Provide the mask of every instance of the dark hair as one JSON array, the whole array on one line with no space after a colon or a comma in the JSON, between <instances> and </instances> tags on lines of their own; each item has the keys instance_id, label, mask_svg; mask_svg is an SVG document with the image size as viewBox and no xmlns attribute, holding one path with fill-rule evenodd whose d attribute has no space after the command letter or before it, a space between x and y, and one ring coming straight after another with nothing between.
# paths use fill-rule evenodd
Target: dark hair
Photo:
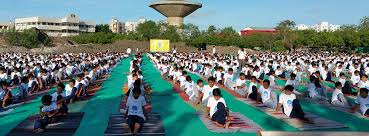
<instances>
[{"instance_id":1,"label":"dark hair","mask_svg":"<svg viewBox=\"0 0 369 136\"><path fill-rule=\"evenodd\" d=\"M57 101L59 101L63 99L63 96L62 95L58 95L57 98L56 102Z\"/></svg>"},{"instance_id":2,"label":"dark hair","mask_svg":"<svg viewBox=\"0 0 369 136\"><path fill-rule=\"evenodd\" d=\"M360 92L363 92L368 93L369 91L367 88L360 88Z\"/></svg>"},{"instance_id":3,"label":"dark hair","mask_svg":"<svg viewBox=\"0 0 369 136\"><path fill-rule=\"evenodd\" d=\"M186 78L186 82L187 80L188 82L192 80L190 76L187 76Z\"/></svg>"},{"instance_id":4,"label":"dark hair","mask_svg":"<svg viewBox=\"0 0 369 136\"><path fill-rule=\"evenodd\" d=\"M229 68L228 71L232 71L233 73L233 69L231 68Z\"/></svg>"},{"instance_id":5,"label":"dark hair","mask_svg":"<svg viewBox=\"0 0 369 136\"><path fill-rule=\"evenodd\" d=\"M202 83L203 83L203 80L199 79L197 80L197 84Z\"/></svg>"},{"instance_id":6,"label":"dark hair","mask_svg":"<svg viewBox=\"0 0 369 136\"><path fill-rule=\"evenodd\" d=\"M57 86L63 89L65 88L65 85L63 83L59 83Z\"/></svg>"},{"instance_id":7,"label":"dark hair","mask_svg":"<svg viewBox=\"0 0 369 136\"><path fill-rule=\"evenodd\" d=\"M222 97L222 96L221 92L219 88L217 88L213 90L213 96L218 96Z\"/></svg>"},{"instance_id":8,"label":"dark hair","mask_svg":"<svg viewBox=\"0 0 369 136\"><path fill-rule=\"evenodd\" d=\"M208 81L213 81L214 83L216 79L215 78L211 76L211 77L208 78Z\"/></svg>"},{"instance_id":9,"label":"dark hair","mask_svg":"<svg viewBox=\"0 0 369 136\"><path fill-rule=\"evenodd\" d=\"M69 82L73 82L75 85L75 80L74 79L70 79Z\"/></svg>"},{"instance_id":10,"label":"dark hair","mask_svg":"<svg viewBox=\"0 0 369 136\"><path fill-rule=\"evenodd\" d=\"M262 82L266 82L269 86L270 82L268 79L267 79L266 79Z\"/></svg>"},{"instance_id":11,"label":"dark hair","mask_svg":"<svg viewBox=\"0 0 369 136\"><path fill-rule=\"evenodd\" d=\"M255 79L256 80L257 79L256 76L251 76L251 79Z\"/></svg>"},{"instance_id":12,"label":"dark hair","mask_svg":"<svg viewBox=\"0 0 369 136\"><path fill-rule=\"evenodd\" d=\"M52 96L50 95L44 95L41 100L43 104L44 103L51 103L52 101Z\"/></svg>"},{"instance_id":13,"label":"dark hair","mask_svg":"<svg viewBox=\"0 0 369 136\"><path fill-rule=\"evenodd\" d=\"M135 94L141 94L141 88L137 86L135 86L132 91L134 95Z\"/></svg>"},{"instance_id":14,"label":"dark hair","mask_svg":"<svg viewBox=\"0 0 369 136\"><path fill-rule=\"evenodd\" d=\"M286 91L293 91L294 89L295 88L291 85L286 85L285 88Z\"/></svg>"},{"instance_id":15,"label":"dark hair","mask_svg":"<svg viewBox=\"0 0 369 136\"><path fill-rule=\"evenodd\" d=\"M141 85L141 81L142 80L139 79L135 80L135 81L133 85L135 86L133 87L140 87Z\"/></svg>"},{"instance_id":16,"label":"dark hair","mask_svg":"<svg viewBox=\"0 0 369 136\"><path fill-rule=\"evenodd\" d=\"M240 73L239 77L240 76L245 76L245 74L244 73Z\"/></svg>"},{"instance_id":17,"label":"dark hair","mask_svg":"<svg viewBox=\"0 0 369 136\"><path fill-rule=\"evenodd\" d=\"M296 77L296 74L292 73L291 73L290 77Z\"/></svg>"},{"instance_id":18,"label":"dark hair","mask_svg":"<svg viewBox=\"0 0 369 136\"><path fill-rule=\"evenodd\" d=\"M342 87L342 86L341 82L336 82L335 85L336 88L340 86Z\"/></svg>"}]
</instances>

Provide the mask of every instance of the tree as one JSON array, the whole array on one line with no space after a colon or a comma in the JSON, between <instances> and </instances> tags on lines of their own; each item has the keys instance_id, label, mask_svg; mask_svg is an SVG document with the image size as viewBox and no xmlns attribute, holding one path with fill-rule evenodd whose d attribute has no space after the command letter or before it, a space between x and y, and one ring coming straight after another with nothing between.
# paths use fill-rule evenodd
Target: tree
<instances>
[{"instance_id":1,"label":"tree","mask_svg":"<svg viewBox=\"0 0 369 136\"><path fill-rule=\"evenodd\" d=\"M190 24L185 24L183 27L183 32L182 32L184 36L186 39L189 38L193 38L198 37L201 33L201 32L198 27L199 26L197 26L193 24L189 23Z\"/></svg>"},{"instance_id":2,"label":"tree","mask_svg":"<svg viewBox=\"0 0 369 136\"><path fill-rule=\"evenodd\" d=\"M361 30L368 30L369 28L369 16L367 16L363 17L360 21L359 28Z\"/></svg>"},{"instance_id":3,"label":"tree","mask_svg":"<svg viewBox=\"0 0 369 136\"><path fill-rule=\"evenodd\" d=\"M111 29L110 31L109 26L108 24L99 24L95 26L95 31L98 32L111 33Z\"/></svg>"},{"instance_id":4,"label":"tree","mask_svg":"<svg viewBox=\"0 0 369 136\"><path fill-rule=\"evenodd\" d=\"M291 33L292 29L296 26L296 23L293 21L289 20L285 20L279 23L278 24L276 28L279 32L279 33L283 38L284 45L290 47L288 48L293 48L294 46L292 45L295 39L296 39L296 35L295 33Z\"/></svg>"},{"instance_id":5,"label":"tree","mask_svg":"<svg viewBox=\"0 0 369 136\"><path fill-rule=\"evenodd\" d=\"M160 35L161 30L159 26L153 21L146 21L146 22L139 24L136 29L138 31L136 32L142 35L142 36L145 40L149 40L154 38L158 38Z\"/></svg>"},{"instance_id":6,"label":"tree","mask_svg":"<svg viewBox=\"0 0 369 136\"><path fill-rule=\"evenodd\" d=\"M210 25L207 30L207 34L210 35L216 35L217 31L217 28L215 26L211 25Z\"/></svg>"},{"instance_id":7,"label":"tree","mask_svg":"<svg viewBox=\"0 0 369 136\"><path fill-rule=\"evenodd\" d=\"M161 38L170 40L172 42L179 42L181 38L180 37L179 32L178 34L178 30L176 26L168 25L165 29L165 30L160 37Z\"/></svg>"},{"instance_id":8,"label":"tree","mask_svg":"<svg viewBox=\"0 0 369 136\"><path fill-rule=\"evenodd\" d=\"M220 33L221 33L222 36L227 37L236 37L240 35L231 27L226 27L222 29Z\"/></svg>"}]
</instances>

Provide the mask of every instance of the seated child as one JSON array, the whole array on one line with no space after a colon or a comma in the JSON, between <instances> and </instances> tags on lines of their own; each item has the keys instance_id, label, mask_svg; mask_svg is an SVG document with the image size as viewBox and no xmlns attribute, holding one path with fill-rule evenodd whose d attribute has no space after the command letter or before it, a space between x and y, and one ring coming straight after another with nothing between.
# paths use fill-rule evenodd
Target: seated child
<instances>
[{"instance_id":1,"label":"seated child","mask_svg":"<svg viewBox=\"0 0 369 136\"><path fill-rule=\"evenodd\" d=\"M73 103L76 97L77 88L75 86L75 82L77 82L73 79L70 79L69 82L70 83L65 86L65 99L67 104L70 104L68 103L72 100Z\"/></svg>"},{"instance_id":2,"label":"seated child","mask_svg":"<svg viewBox=\"0 0 369 136\"><path fill-rule=\"evenodd\" d=\"M200 94L204 86L203 81L204 80L198 79L197 81L197 85L195 89L194 90L194 94L191 95L189 99L192 101L194 101L195 104L199 104L201 101L201 99Z\"/></svg>"},{"instance_id":3,"label":"seated child","mask_svg":"<svg viewBox=\"0 0 369 136\"><path fill-rule=\"evenodd\" d=\"M219 88L219 87L215 85L215 80L217 80L213 77L209 77L208 81L208 85L205 85L202 89L200 93L200 97L202 98L201 101L203 105L206 105L208 102L209 97L213 94L213 90L217 88Z\"/></svg>"},{"instance_id":4,"label":"seated child","mask_svg":"<svg viewBox=\"0 0 369 136\"><path fill-rule=\"evenodd\" d=\"M244 73L240 73L240 75L238 79L236 80L236 84L235 91L239 94L243 96L247 95L246 94L246 86L247 88L246 82L245 75Z\"/></svg>"},{"instance_id":5,"label":"seated child","mask_svg":"<svg viewBox=\"0 0 369 136\"><path fill-rule=\"evenodd\" d=\"M257 100L258 89L257 88L257 78L255 76L251 76L250 84L249 85L247 89L247 95L246 93L247 98L248 98L255 101Z\"/></svg>"},{"instance_id":6,"label":"seated child","mask_svg":"<svg viewBox=\"0 0 369 136\"><path fill-rule=\"evenodd\" d=\"M52 96L52 100L53 102L57 102L57 100L58 96L62 96L64 98L65 97L65 93L63 93L65 88L65 85L63 83L59 83L57 86L57 88L56 92L55 92L50 96Z\"/></svg>"},{"instance_id":7,"label":"seated child","mask_svg":"<svg viewBox=\"0 0 369 136\"><path fill-rule=\"evenodd\" d=\"M336 88L334 91L333 90L331 103L332 105L346 108L350 108L351 107L344 95L343 96L342 89L342 84L340 82L336 82L335 84L335 88Z\"/></svg>"},{"instance_id":8,"label":"seated child","mask_svg":"<svg viewBox=\"0 0 369 136\"><path fill-rule=\"evenodd\" d=\"M40 118L35 121L34 128L34 132L36 133L40 133L45 131L45 129L47 126L51 121L51 120L57 112L57 104L54 102L52 102L52 96L48 95L44 95L41 100L42 102L42 106L40 106L40 110L39 115L40 113Z\"/></svg>"},{"instance_id":9,"label":"seated child","mask_svg":"<svg viewBox=\"0 0 369 136\"><path fill-rule=\"evenodd\" d=\"M192 80L190 76L188 76L187 75L186 80L184 87L184 90L187 95L190 96L193 94L194 94L195 86L195 84Z\"/></svg>"},{"instance_id":10,"label":"seated child","mask_svg":"<svg viewBox=\"0 0 369 136\"><path fill-rule=\"evenodd\" d=\"M277 97L275 92L272 92L271 87L270 89L270 84L269 79L268 81L267 79L263 81L263 85L259 88L258 93L257 102L260 103L260 99L261 99L263 104L268 107L274 109L276 108L277 104Z\"/></svg>"},{"instance_id":11,"label":"seated child","mask_svg":"<svg viewBox=\"0 0 369 136\"><path fill-rule=\"evenodd\" d=\"M14 98L10 90L8 90L7 85L8 84L4 81L1 81L0 84L0 109L3 108L4 108L9 105L13 103L14 99Z\"/></svg>"},{"instance_id":12,"label":"seated child","mask_svg":"<svg viewBox=\"0 0 369 136\"><path fill-rule=\"evenodd\" d=\"M224 76L224 86L228 88L233 89L235 86L235 84L233 80L234 77L233 70L232 68L229 68L228 71Z\"/></svg>"},{"instance_id":13,"label":"seated child","mask_svg":"<svg viewBox=\"0 0 369 136\"><path fill-rule=\"evenodd\" d=\"M352 111L350 112L354 113L358 112L360 109L360 113L364 116L368 117L369 115L369 105L368 107L369 103L369 99L368 94L369 90L366 88L360 88L360 93L357 97L356 102L355 100L355 105Z\"/></svg>"},{"instance_id":14,"label":"seated child","mask_svg":"<svg viewBox=\"0 0 369 136\"><path fill-rule=\"evenodd\" d=\"M143 126L147 116L146 117L146 112L144 107L146 104L145 98L141 95L141 89L136 87L132 90L133 96L128 98L126 106L127 106L127 110L125 116L127 119L127 124L129 128L129 132L134 134L135 135L140 132L140 131Z\"/></svg>"},{"instance_id":15,"label":"seated child","mask_svg":"<svg viewBox=\"0 0 369 136\"><path fill-rule=\"evenodd\" d=\"M23 77L20 85L19 88L18 98L16 99L21 100L22 100L26 98L28 94L28 81L27 77Z\"/></svg>"},{"instance_id":16,"label":"seated child","mask_svg":"<svg viewBox=\"0 0 369 136\"><path fill-rule=\"evenodd\" d=\"M279 100L278 105L276 109L277 112L280 111L280 110L283 105L283 111L288 117L293 118L297 118L303 121L308 123L312 123L309 119L305 117L305 113L303 111L295 94L292 93L294 89L295 88L291 85L287 85L284 89L286 91L279 96Z\"/></svg>"},{"instance_id":17,"label":"seated child","mask_svg":"<svg viewBox=\"0 0 369 136\"><path fill-rule=\"evenodd\" d=\"M208 116L210 115L211 120L214 121L217 125L218 126L226 128L230 128L229 127L230 122L226 120L228 119L229 113L225 100L222 97L221 92L219 88L217 88L212 91L212 95L209 99L207 105L208 108L206 114Z\"/></svg>"}]
</instances>

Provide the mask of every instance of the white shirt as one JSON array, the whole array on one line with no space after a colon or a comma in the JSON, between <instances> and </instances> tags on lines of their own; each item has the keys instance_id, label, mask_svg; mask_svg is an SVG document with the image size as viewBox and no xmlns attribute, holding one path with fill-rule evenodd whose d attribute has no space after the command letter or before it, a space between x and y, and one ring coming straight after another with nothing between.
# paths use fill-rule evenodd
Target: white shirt
<instances>
[{"instance_id":1,"label":"white shirt","mask_svg":"<svg viewBox=\"0 0 369 136\"><path fill-rule=\"evenodd\" d=\"M358 87L361 88L369 88L369 80L368 80L364 82L365 81L360 80L358 83Z\"/></svg>"},{"instance_id":2,"label":"white shirt","mask_svg":"<svg viewBox=\"0 0 369 136\"><path fill-rule=\"evenodd\" d=\"M128 97L127 103L126 105L128 108L128 115L136 115L141 117L145 119L144 112L142 107L146 105L146 102L144 97L143 96L139 96L139 97L140 98L136 99L132 96L133 97Z\"/></svg>"},{"instance_id":3,"label":"white shirt","mask_svg":"<svg viewBox=\"0 0 369 136\"><path fill-rule=\"evenodd\" d=\"M43 112L48 112L55 111L57 108L57 106L55 102L52 102L51 105L47 106L43 106L41 110Z\"/></svg>"},{"instance_id":4,"label":"white shirt","mask_svg":"<svg viewBox=\"0 0 369 136\"><path fill-rule=\"evenodd\" d=\"M310 83L308 86L308 90L307 91L309 92L309 96L312 98L313 98L318 95L318 92L316 90L316 85L315 87L314 83Z\"/></svg>"},{"instance_id":5,"label":"white shirt","mask_svg":"<svg viewBox=\"0 0 369 136\"><path fill-rule=\"evenodd\" d=\"M284 113L288 116L290 116L291 111L292 113L293 105L292 107L293 100L297 99L296 98L296 95L294 94L288 95L284 93L283 93L281 94L280 94L279 98L279 102L277 103L281 103L283 105Z\"/></svg>"},{"instance_id":6,"label":"white shirt","mask_svg":"<svg viewBox=\"0 0 369 136\"><path fill-rule=\"evenodd\" d=\"M218 100L217 101L214 97L210 97L208 101L207 106L208 107L210 108L210 112L209 113L212 118L213 114L217 111L217 105L220 101L221 102L225 105L226 108L227 106L225 100L222 98L221 98Z\"/></svg>"},{"instance_id":7,"label":"white shirt","mask_svg":"<svg viewBox=\"0 0 369 136\"><path fill-rule=\"evenodd\" d=\"M333 101L338 101L339 95L342 94L343 95L342 91L339 89L335 89L332 94L332 98L331 102L333 103Z\"/></svg>"},{"instance_id":8,"label":"white shirt","mask_svg":"<svg viewBox=\"0 0 369 136\"><path fill-rule=\"evenodd\" d=\"M55 92L51 95L52 97L52 101L55 102L57 101L57 97L60 95L64 98L65 97L65 93L57 94L59 93Z\"/></svg>"},{"instance_id":9,"label":"white shirt","mask_svg":"<svg viewBox=\"0 0 369 136\"><path fill-rule=\"evenodd\" d=\"M65 86L65 96L70 96L72 92L73 88L73 86L72 88L69 84Z\"/></svg>"},{"instance_id":10,"label":"white shirt","mask_svg":"<svg viewBox=\"0 0 369 136\"><path fill-rule=\"evenodd\" d=\"M243 60L246 58L246 55L244 51L238 50L238 59Z\"/></svg>"},{"instance_id":11,"label":"white shirt","mask_svg":"<svg viewBox=\"0 0 369 136\"><path fill-rule=\"evenodd\" d=\"M246 84L246 80L241 80L239 77L236 81L236 87L243 86L244 86L244 87L240 89L236 88L236 91L239 92L245 92L246 90L246 86L247 88Z\"/></svg>"},{"instance_id":12,"label":"white shirt","mask_svg":"<svg viewBox=\"0 0 369 136\"><path fill-rule=\"evenodd\" d=\"M131 54L131 49L129 47L126 52L128 53L126 54Z\"/></svg>"},{"instance_id":13,"label":"white shirt","mask_svg":"<svg viewBox=\"0 0 369 136\"><path fill-rule=\"evenodd\" d=\"M219 88L215 85L212 87L208 86L210 85L205 85L202 90L203 95L202 100L203 101L205 101L209 99L209 97L213 95L214 94L212 94L214 89Z\"/></svg>"},{"instance_id":14,"label":"white shirt","mask_svg":"<svg viewBox=\"0 0 369 136\"><path fill-rule=\"evenodd\" d=\"M358 96L355 102L356 104L360 105L360 109L363 115L365 114L365 113L369 108L369 97L365 98L363 98L360 96Z\"/></svg>"},{"instance_id":15,"label":"white shirt","mask_svg":"<svg viewBox=\"0 0 369 136\"><path fill-rule=\"evenodd\" d=\"M270 87L267 89L266 89L262 86L261 86L258 91L261 95L262 101L263 102L264 102L270 99L271 92Z\"/></svg>"},{"instance_id":16,"label":"white shirt","mask_svg":"<svg viewBox=\"0 0 369 136\"><path fill-rule=\"evenodd\" d=\"M358 84L360 80L360 76L355 76L354 74L351 78L351 80L354 85Z\"/></svg>"},{"instance_id":17,"label":"white shirt","mask_svg":"<svg viewBox=\"0 0 369 136\"><path fill-rule=\"evenodd\" d=\"M293 89L297 89L299 84L297 84L299 83L295 80L288 79L286 82L285 86L290 85L291 85L295 88Z\"/></svg>"},{"instance_id":18,"label":"white shirt","mask_svg":"<svg viewBox=\"0 0 369 136\"><path fill-rule=\"evenodd\" d=\"M256 84L252 82L251 81L248 87L248 88L247 92L248 90L248 94L249 96L252 92L252 88L253 86L257 87L257 84Z\"/></svg>"}]
</instances>

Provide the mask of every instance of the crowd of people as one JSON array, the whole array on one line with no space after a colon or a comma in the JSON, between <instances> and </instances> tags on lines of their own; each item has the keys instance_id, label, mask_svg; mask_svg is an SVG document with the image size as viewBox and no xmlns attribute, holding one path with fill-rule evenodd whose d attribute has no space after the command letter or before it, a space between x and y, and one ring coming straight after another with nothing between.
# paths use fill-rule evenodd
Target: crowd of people
<instances>
[{"instance_id":1,"label":"crowd of people","mask_svg":"<svg viewBox=\"0 0 369 136\"><path fill-rule=\"evenodd\" d=\"M199 52L195 53L154 53L151 55L162 76L170 79L174 82L179 82L180 86L195 104L201 104L209 108L209 115L211 119L221 125L227 126L227 108L226 101L221 97L221 93L218 86L223 86L236 92L246 98L266 106L278 112L282 111L286 116L299 119L307 123L313 123L310 119L305 117L305 113L302 109L298 98L307 98L316 101L327 101L334 106L346 108L348 112L359 113L365 116L369 116L369 99L368 95L369 83L368 79L369 71L369 58L365 55L319 53L297 52L293 54L264 52L260 53L248 53L241 48L236 55L226 55L216 54L214 50L212 53ZM204 85L204 80L193 81L187 72L192 72L200 75L208 80L208 85ZM355 103L350 103L348 99L355 99ZM281 95L277 96L277 91L282 91ZM334 83L334 87L328 85Z\"/></svg>"},{"instance_id":2,"label":"crowd of people","mask_svg":"<svg viewBox=\"0 0 369 136\"><path fill-rule=\"evenodd\" d=\"M38 133L43 132L48 124L59 121L59 120L67 115L68 111L68 103L77 101L89 96L88 91L89 87L96 86L98 80L103 79L120 60L128 56L124 53L102 52L99 53L89 54L85 53L73 54L40 54L18 53L10 53L0 54L0 81L1 85L0 92L0 102L1 100L0 110L3 111L10 109L8 107L21 102L25 102L34 95L39 94L43 95L41 100L42 104L40 107L40 118L35 121L34 131ZM56 86L56 92L50 94L50 89L54 86Z\"/></svg>"}]
</instances>

